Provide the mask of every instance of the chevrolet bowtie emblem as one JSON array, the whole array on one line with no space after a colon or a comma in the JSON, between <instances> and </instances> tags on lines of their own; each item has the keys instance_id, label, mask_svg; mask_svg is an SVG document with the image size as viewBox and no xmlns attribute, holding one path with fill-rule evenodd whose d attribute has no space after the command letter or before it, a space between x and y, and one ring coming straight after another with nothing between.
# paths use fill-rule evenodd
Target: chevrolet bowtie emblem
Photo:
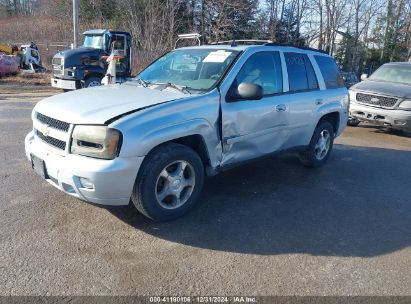
<instances>
[{"instance_id":1,"label":"chevrolet bowtie emblem","mask_svg":"<svg viewBox=\"0 0 411 304\"><path fill-rule=\"evenodd\" d=\"M43 125L41 128L41 133L46 137L49 135L50 131L49 125Z\"/></svg>"}]
</instances>

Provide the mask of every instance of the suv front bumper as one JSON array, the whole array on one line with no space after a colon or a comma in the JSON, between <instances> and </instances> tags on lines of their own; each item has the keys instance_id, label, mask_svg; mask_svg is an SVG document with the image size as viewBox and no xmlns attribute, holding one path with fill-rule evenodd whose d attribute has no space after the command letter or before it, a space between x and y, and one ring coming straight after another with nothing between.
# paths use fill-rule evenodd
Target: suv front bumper
<instances>
[{"instance_id":1,"label":"suv front bumper","mask_svg":"<svg viewBox=\"0 0 411 304\"><path fill-rule=\"evenodd\" d=\"M129 202L137 173L143 161L144 157L140 157L124 158L118 157L113 160L106 160L98 159L71 154L67 154L63 156L55 153L44 143L31 132L25 137L25 150L27 158L32 162L32 155L44 161L46 172L46 180L51 184L60 190L70 195L89 202L104 205L127 205ZM93 187L87 187L83 185L82 179L85 179L93 185Z\"/></svg>"},{"instance_id":2,"label":"suv front bumper","mask_svg":"<svg viewBox=\"0 0 411 304\"><path fill-rule=\"evenodd\" d=\"M357 119L361 121L368 121L376 124L394 128L397 129L411 130L411 111L399 110L391 110L381 108L377 108L363 105L355 102L351 102L350 107L350 116Z\"/></svg>"}]
</instances>

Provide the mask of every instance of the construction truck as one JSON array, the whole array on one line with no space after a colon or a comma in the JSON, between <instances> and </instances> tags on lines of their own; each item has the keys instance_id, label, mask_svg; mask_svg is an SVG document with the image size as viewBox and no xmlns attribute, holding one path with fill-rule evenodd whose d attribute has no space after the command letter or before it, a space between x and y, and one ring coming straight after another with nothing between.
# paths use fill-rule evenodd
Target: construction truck
<instances>
[{"instance_id":1,"label":"construction truck","mask_svg":"<svg viewBox=\"0 0 411 304\"><path fill-rule=\"evenodd\" d=\"M9 55L16 56L18 59L19 68L25 71L34 73L35 72L44 72L45 70L41 63L41 58L39 50L35 43L31 42L32 43L19 46L15 45L11 46L3 44L0 44L0 53L4 53L5 55Z\"/></svg>"},{"instance_id":2,"label":"construction truck","mask_svg":"<svg viewBox=\"0 0 411 304\"><path fill-rule=\"evenodd\" d=\"M101 85L102 80L106 75L109 64L108 60L111 55L115 55L115 75L110 75L118 82L123 82L131 76L132 63L131 58L131 35L127 32L114 31L106 29L99 29L95 30L90 30L83 33L84 39L83 45L79 48L66 50L58 52L53 58L52 62L53 70L53 75L51 81L52 86L66 90L73 90Z\"/></svg>"}]
</instances>

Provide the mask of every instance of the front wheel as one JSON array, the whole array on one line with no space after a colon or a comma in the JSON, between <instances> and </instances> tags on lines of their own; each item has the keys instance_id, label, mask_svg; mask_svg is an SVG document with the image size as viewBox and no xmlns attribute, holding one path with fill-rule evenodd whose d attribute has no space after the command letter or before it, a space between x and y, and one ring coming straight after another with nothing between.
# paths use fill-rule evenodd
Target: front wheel
<instances>
[{"instance_id":1,"label":"front wheel","mask_svg":"<svg viewBox=\"0 0 411 304\"><path fill-rule=\"evenodd\" d=\"M98 77L91 77L87 79L84 83L84 88L99 86L101 85L101 79Z\"/></svg>"},{"instance_id":2,"label":"front wheel","mask_svg":"<svg viewBox=\"0 0 411 304\"><path fill-rule=\"evenodd\" d=\"M131 199L138 211L144 215L155 221L168 221L180 217L190 210L195 204L202 190L204 178L204 168L201 160L197 153L191 149L183 145L171 143L160 146L153 150L145 159L136 179Z\"/></svg>"},{"instance_id":3,"label":"front wheel","mask_svg":"<svg viewBox=\"0 0 411 304\"><path fill-rule=\"evenodd\" d=\"M356 127L360 124L360 120L350 117L349 118L347 122L347 125L352 127Z\"/></svg>"},{"instance_id":4,"label":"front wheel","mask_svg":"<svg viewBox=\"0 0 411 304\"><path fill-rule=\"evenodd\" d=\"M334 130L331 124L327 121L321 121L315 130L311 140L308 148L306 151L300 152L299 157L303 165L310 167L319 167L323 165L327 160L331 152L333 146L334 134Z\"/></svg>"}]
</instances>

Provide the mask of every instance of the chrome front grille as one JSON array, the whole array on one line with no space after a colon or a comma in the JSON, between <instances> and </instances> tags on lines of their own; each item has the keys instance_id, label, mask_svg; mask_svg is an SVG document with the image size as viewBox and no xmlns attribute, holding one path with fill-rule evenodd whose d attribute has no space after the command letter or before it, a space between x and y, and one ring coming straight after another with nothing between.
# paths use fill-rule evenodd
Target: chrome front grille
<instances>
[{"instance_id":1,"label":"chrome front grille","mask_svg":"<svg viewBox=\"0 0 411 304\"><path fill-rule=\"evenodd\" d=\"M64 68L63 57L54 57L52 60L53 71L53 75L54 75L58 76L63 75Z\"/></svg>"},{"instance_id":2,"label":"chrome front grille","mask_svg":"<svg viewBox=\"0 0 411 304\"><path fill-rule=\"evenodd\" d=\"M62 57L54 57L52 60L52 64L55 65L62 65Z\"/></svg>"},{"instance_id":3,"label":"chrome front grille","mask_svg":"<svg viewBox=\"0 0 411 304\"><path fill-rule=\"evenodd\" d=\"M63 75L63 71L64 71L62 66L60 65L53 65L53 75L57 75L58 76Z\"/></svg>"},{"instance_id":4,"label":"chrome front grille","mask_svg":"<svg viewBox=\"0 0 411 304\"><path fill-rule=\"evenodd\" d=\"M58 120L47 116L40 113L36 112L36 116L37 120L38 120L44 124L48 125L50 127L66 132L68 132L70 125L69 123Z\"/></svg>"},{"instance_id":5,"label":"chrome front grille","mask_svg":"<svg viewBox=\"0 0 411 304\"><path fill-rule=\"evenodd\" d=\"M63 153L66 151L67 145L70 141L71 125L68 123L45 115L38 112L36 112L34 116L34 122L33 120L34 128L34 132L35 136L43 142L56 149L59 150Z\"/></svg>"},{"instance_id":6,"label":"chrome front grille","mask_svg":"<svg viewBox=\"0 0 411 304\"><path fill-rule=\"evenodd\" d=\"M66 146L66 142L60 140L49 136L46 136L38 130L35 129L35 133L37 136L39 138L44 142L54 147L63 151L65 150Z\"/></svg>"},{"instance_id":7,"label":"chrome front grille","mask_svg":"<svg viewBox=\"0 0 411 304\"><path fill-rule=\"evenodd\" d=\"M376 95L369 94L357 93L356 96L356 100L359 102L376 106L390 108L394 107L398 100L397 98L388 97Z\"/></svg>"}]
</instances>

